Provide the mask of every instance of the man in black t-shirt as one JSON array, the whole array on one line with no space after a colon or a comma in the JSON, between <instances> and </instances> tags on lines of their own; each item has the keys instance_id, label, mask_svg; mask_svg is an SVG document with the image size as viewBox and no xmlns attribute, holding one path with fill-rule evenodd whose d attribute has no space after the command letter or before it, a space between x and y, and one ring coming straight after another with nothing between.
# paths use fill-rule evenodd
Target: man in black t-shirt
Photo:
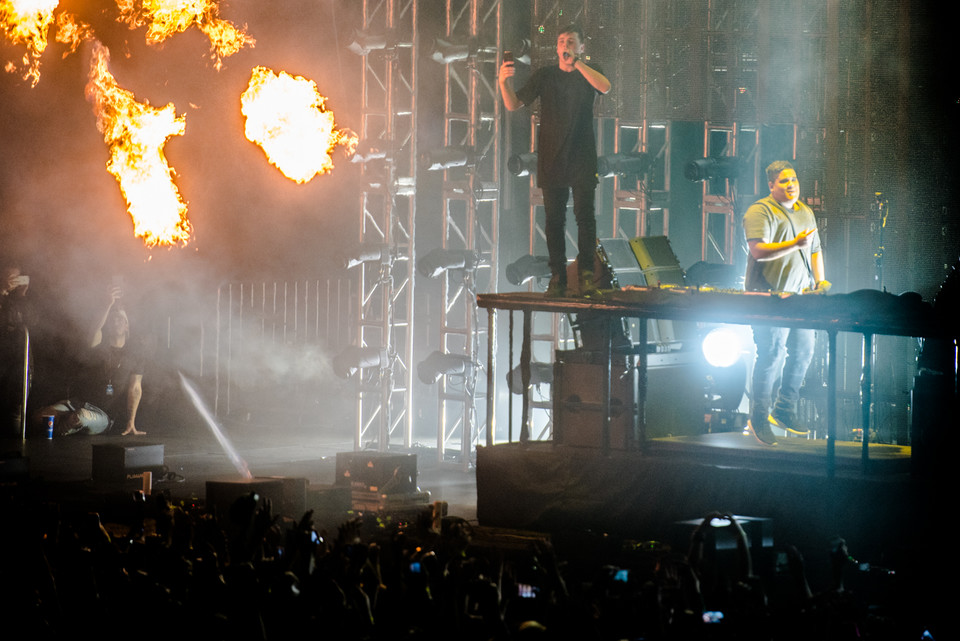
<instances>
[{"instance_id":1,"label":"man in black t-shirt","mask_svg":"<svg viewBox=\"0 0 960 641\"><path fill-rule=\"evenodd\" d=\"M540 98L540 124L538 138L537 183L543 194L545 214L545 231L552 277L546 295L550 297L563 297L566 291L566 253L564 231L567 200L573 190L574 212L578 227L578 269L581 295L593 296L597 291L593 283L593 268L596 249L596 224L594 208L594 198L597 181L597 157L593 121L593 107L597 94L606 94L612 85L599 68L590 65L583 59L584 35L576 24L561 29L557 39L558 65L538 69L518 92L511 86L515 70L513 61L505 61L499 71L499 82L505 106L511 112Z\"/></svg>"}]
</instances>

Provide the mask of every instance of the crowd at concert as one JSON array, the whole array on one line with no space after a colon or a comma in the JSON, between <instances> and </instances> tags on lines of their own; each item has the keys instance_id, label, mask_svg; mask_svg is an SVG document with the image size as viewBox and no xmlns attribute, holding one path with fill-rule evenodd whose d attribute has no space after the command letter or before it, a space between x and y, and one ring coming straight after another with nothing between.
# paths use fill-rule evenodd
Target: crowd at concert
<instances>
[{"instance_id":1,"label":"crowd at concert","mask_svg":"<svg viewBox=\"0 0 960 641\"><path fill-rule=\"evenodd\" d=\"M782 576L772 580L755 571L746 537L734 516L712 513L693 529L686 550L663 543L619 540L600 535L531 537L501 529L493 539L474 523L426 509L386 518L383 513L356 514L330 532L318 527L310 510L298 520L274 514L270 503L251 494L238 499L221 515L197 502L171 499L166 491L148 497L136 492L110 516L33 497L31 489L14 487L6 496L6 515L20 514L3 526L2 599L9 624L21 629L23 638L122 638L289 639L300 638L341 639L899 639L935 638L893 570L885 570L865 583L842 538L824 543L822 553L832 571L822 586L809 579L805 559L795 547L784 546ZM722 555L712 548L710 529L719 521L734 529L738 546Z\"/></svg>"}]
</instances>

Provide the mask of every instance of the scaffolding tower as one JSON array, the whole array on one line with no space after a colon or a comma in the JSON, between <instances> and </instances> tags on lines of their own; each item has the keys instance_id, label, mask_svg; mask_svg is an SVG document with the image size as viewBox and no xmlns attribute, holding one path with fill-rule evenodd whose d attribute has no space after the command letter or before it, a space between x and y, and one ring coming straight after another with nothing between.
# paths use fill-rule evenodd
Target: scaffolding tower
<instances>
[{"instance_id":1,"label":"scaffolding tower","mask_svg":"<svg viewBox=\"0 0 960 641\"><path fill-rule=\"evenodd\" d=\"M480 317L475 294L496 291L499 256L499 213L501 156L501 106L496 83L500 59L503 10L501 0L445 0L445 33L435 41L430 57L443 68L444 87L443 148L422 153L422 167L443 172L441 245L421 257L427 266L419 272L441 278L439 353L427 375L438 377L438 455L440 462L458 462L468 467L477 441L491 424L492 416L483 420L478 416L479 400L496 391L484 389L487 380L480 374L481 342L488 331L486 320Z\"/></svg>"},{"instance_id":2,"label":"scaffolding tower","mask_svg":"<svg viewBox=\"0 0 960 641\"><path fill-rule=\"evenodd\" d=\"M412 439L412 365L413 353L415 234L415 189L417 177L417 63L419 47L417 28L418 0L363 0L363 28L355 33L350 49L362 57L361 148L357 158L363 162L361 174L359 247L351 260L358 271L358 333L353 349L345 354L346 367L355 372L357 383L357 423L353 442L356 449L372 445L381 452L396 444L409 449Z\"/></svg>"}]
</instances>

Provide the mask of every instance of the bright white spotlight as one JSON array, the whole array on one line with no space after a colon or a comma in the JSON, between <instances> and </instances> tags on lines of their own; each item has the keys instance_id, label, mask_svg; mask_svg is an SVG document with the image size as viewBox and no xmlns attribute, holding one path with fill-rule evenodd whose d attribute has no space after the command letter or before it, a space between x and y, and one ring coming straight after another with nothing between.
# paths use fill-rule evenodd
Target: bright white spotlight
<instances>
[{"instance_id":1,"label":"bright white spotlight","mask_svg":"<svg viewBox=\"0 0 960 641\"><path fill-rule=\"evenodd\" d=\"M705 359L711 366L721 368L730 367L738 361L743 351L740 336L732 329L728 327L718 327L711 330L703 339L701 347Z\"/></svg>"}]
</instances>

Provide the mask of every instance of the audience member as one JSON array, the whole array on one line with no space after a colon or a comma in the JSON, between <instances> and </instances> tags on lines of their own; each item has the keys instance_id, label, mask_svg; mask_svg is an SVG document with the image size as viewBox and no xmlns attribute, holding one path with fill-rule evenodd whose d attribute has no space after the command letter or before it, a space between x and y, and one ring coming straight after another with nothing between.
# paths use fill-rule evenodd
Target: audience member
<instances>
[{"instance_id":1,"label":"audience member","mask_svg":"<svg viewBox=\"0 0 960 641\"><path fill-rule=\"evenodd\" d=\"M130 338L130 322L122 301L122 290L114 285L109 289L81 366L83 371L76 390L69 398L39 410L38 415L54 415L56 435L87 434L102 434L113 428L122 436L147 434L136 427L136 418L142 396L143 358Z\"/></svg>"}]
</instances>

